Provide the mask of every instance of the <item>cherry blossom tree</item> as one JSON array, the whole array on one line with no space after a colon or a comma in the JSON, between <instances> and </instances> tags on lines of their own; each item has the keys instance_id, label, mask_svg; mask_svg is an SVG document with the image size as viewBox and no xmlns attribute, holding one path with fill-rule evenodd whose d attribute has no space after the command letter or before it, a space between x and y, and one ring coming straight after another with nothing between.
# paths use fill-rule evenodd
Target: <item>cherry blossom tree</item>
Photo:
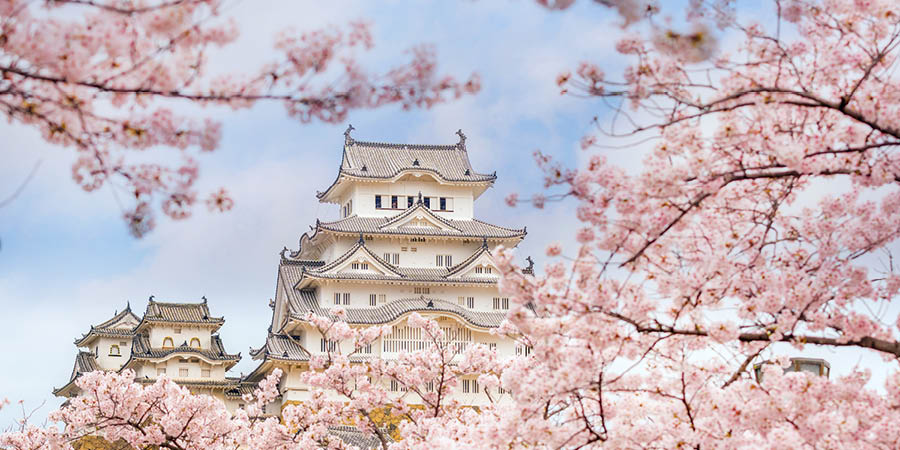
<instances>
[{"instance_id":1,"label":"cherry blossom tree","mask_svg":"<svg viewBox=\"0 0 900 450\"><path fill-rule=\"evenodd\" d=\"M504 287L514 293L519 308L510 313L510 322L535 344L532 364L503 372L516 399L518 420L540 416L552 424L533 442L565 447L596 445L624 448L897 448L900 436L889 424L898 420L898 275L892 257L900 231L899 83L895 75L900 37L900 5L890 1L775 1L770 22L758 23L742 19L740 2L691 2L689 31L681 32L650 22L627 31L615 48L631 61L620 78L607 76L598 64L588 61L557 78L563 92L612 106L611 120L598 119L595 131L584 138L581 146L591 153L582 167L568 169L537 152L547 187L562 186L552 195L574 197L583 227L576 235L578 248L547 247L548 256L555 259L538 280L523 276L507 263ZM822 346L881 355L885 364L829 379L782 372L784 348L799 350ZM604 155L607 148L644 142L651 145L637 174L615 166ZM884 385L870 385L871 369L887 374ZM751 377L753 367L767 359L779 364L762 365L762 382ZM539 208L549 196L542 194L530 199ZM736 44L715 43L717 34ZM528 201L511 195L509 204Z\"/></svg>"},{"instance_id":2,"label":"cherry blossom tree","mask_svg":"<svg viewBox=\"0 0 900 450\"><path fill-rule=\"evenodd\" d=\"M139 238L154 228L157 209L174 219L187 218L200 198L194 186L198 176L197 152L213 151L221 144L221 124L214 120L186 116L175 111L188 104L246 108L258 101L283 102L289 115L304 123L315 121L331 123L343 121L349 110L399 104L405 108L426 107L479 90L478 77L462 81L437 74L433 52L429 47L416 47L409 51L409 60L381 73L367 71L356 62L356 55L373 47L369 24L360 22L312 31L285 31L273 45L279 57L260 67L248 69L246 73L209 73L208 50L230 44L239 34L234 20L225 16L223 0L1 0L0 5L0 109L10 122L37 128L47 142L76 150L71 176L80 187L89 192L108 185L115 191L131 233ZM211 210L224 211L232 207L233 202L224 188L209 194L204 201ZM162 153L165 148L177 149L176 155Z\"/></svg>"}]
</instances>

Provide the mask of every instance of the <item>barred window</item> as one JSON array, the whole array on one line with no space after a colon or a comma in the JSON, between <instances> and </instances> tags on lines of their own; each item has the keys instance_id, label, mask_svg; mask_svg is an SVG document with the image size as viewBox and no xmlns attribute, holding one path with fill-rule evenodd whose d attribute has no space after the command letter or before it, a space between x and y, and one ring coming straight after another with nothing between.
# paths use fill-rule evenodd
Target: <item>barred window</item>
<instances>
[{"instance_id":1,"label":"barred window","mask_svg":"<svg viewBox=\"0 0 900 450\"><path fill-rule=\"evenodd\" d=\"M369 305L372 306L376 306L377 304L377 295L375 294L370 294L369 297Z\"/></svg>"}]
</instances>

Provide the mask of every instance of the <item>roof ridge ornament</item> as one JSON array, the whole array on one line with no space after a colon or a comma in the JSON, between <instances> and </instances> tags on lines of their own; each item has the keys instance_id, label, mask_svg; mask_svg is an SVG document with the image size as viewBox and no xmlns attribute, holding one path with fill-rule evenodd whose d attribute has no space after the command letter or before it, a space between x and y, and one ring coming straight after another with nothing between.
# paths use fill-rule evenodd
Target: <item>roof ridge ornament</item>
<instances>
[{"instance_id":1,"label":"roof ridge ornament","mask_svg":"<svg viewBox=\"0 0 900 450\"><path fill-rule=\"evenodd\" d=\"M419 190L418 195L417 205L419 205L423 204L423 199L421 190L420 192Z\"/></svg>"},{"instance_id":2,"label":"roof ridge ornament","mask_svg":"<svg viewBox=\"0 0 900 450\"><path fill-rule=\"evenodd\" d=\"M205 295L201 296L201 297L203 301L202 303L205 304L207 303L207 299Z\"/></svg>"},{"instance_id":3,"label":"roof ridge ornament","mask_svg":"<svg viewBox=\"0 0 900 450\"><path fill-rule=\"evenodd\" d=\"M152 303L153 302L154 302L155 295L150 295L148 299L148 301Z\"/></svg>"},{"instance_id":4,"label":"roof ridge ornament","mask_svg":"<svg viewBox=\"0 0 900 450\"><path fill-rule=\"evenodd\" d=\"M489 250L487 241L487 237L485 236L483 236L482 248L486 250Z\"/></svg>"},{"instance_id":5,"label":"roof ridge ornament","mask_svg":"<svg viewBox=\"0 0 900 450\"><path fill-rule=\"evenodd\" d=\"M345 146L353 145L354 141L355 140L351 137L351 133L355 128L351 125L353 124L348 124L348 126L344 133L345 139Z\"/></svg>"},{"instance_id":6,"label":"roof ridge ornament","mask_svg":"<svg viewBox=\"0 0 900 450\"><path fill-rule=\"evenodd\" d=\"M415 158L412 164L414 166L420 166L420 164L418 158Z\"/></svg>"},{"instance_id":7,"label":"roof ridge ornament","mask_svg":"<svg viewBox=\"0 0 900 450\"><path fill-rule=\"evenodd\" d=\"M465 146L466 139L466 135L465 135L460 128L456 133L459 137L459 141L457 144L457 146L464 150L466 149L466 144Z\"/></svg>"},{"instance_id":8,"label":"roof ridge ornament","mask_svg":"<svg viewBox=\"0 0 900 450\"><path fill-rule=\"evenodd\" d=\"M365 244L364 237L362 232L360 232L359 235L358 244L362 246L366 245Z\"/></svg>"}]
</instances>

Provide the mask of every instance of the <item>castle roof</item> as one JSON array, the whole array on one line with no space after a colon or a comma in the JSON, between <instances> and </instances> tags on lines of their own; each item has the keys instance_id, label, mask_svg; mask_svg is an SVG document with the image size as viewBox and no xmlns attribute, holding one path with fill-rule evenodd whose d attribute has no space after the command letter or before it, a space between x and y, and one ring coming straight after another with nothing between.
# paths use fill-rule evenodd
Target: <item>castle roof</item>
<instances>
[{"instance_id":1,"label":"castle roof","mask_svg":"<svg viewBox=\"0 0 900 450\"><path fill-rule=\"evenodd\" d=\"M435 312L455 315L470 325L483 328L491 328L498 327L507 315L503 312L491 312L473 311L448 301L421 296L417 298L398 299L377 307L367 308L344 308L346 315L345 321L350 324L369 325L377 325L391 323L408 313L415 312ZM289 303L289 313L292 318L302 320L310 310L310 303L315 300L314 294L308 291L305 296L301 296L302 301Z\"/></svg>"},{"instance_id":2,"label":"castle roof","mask_svg":"<svg viewBox=\"0 0 900 450\"><path fill-rule=\"evenodd\" d=\"M125 309L115 315L111 318L97 325L92 326L88 333L84 333L80 338L75 339L74 343L77 346L85 345L95 337L116 337L129 338L133 336L135 326L140 322L141 318L133 313L130 308L130 304L128 304Z\"/></svg>"},{"instance_id":3,"label":"castle roof","mask_svg":"<svg viewBox=\"0 0 900 450\"><path fill-rule=\"evenodd\" d=\"M211 335L211 347L206 349L200 349L192 347L185 342L176 347L160 349L152 347L146 334L139 334L134 337L132 346L131 359L122 366L127 367L132 360L150 360L164 358L173 354L191 354L204 357L205 359L213 361L220 361L237 362L240 358L240 353L236 354L228 354L225 350L221 338L217 335Z\"/></svg>"},{"instance_id":4,"label":"castle roof","mask_svg":"<svg viewBox=\"0 0 900 450\"><path fill-rule=\"evenodd\" d=\"M66 391L70 391L76 387L75 382L77 378L86 373L101 369L93 353L81 351L76 356L74 367L71 373L69 382L60 388L53 390L53 394L58 396L61 395L67 396Z\"/></svg>"},{"instance_id":5,"label":"castle roof","mask_svg":"<svg viewBox=\"0 0 900 450\"><path fill-rule=\"evenodd\" d=\"M341 164L337 178L324 192L318 192L317 197L323 201L340 183L346 177L361 179L375 179L388 180L397 177L405 172L428 172L443 182L491 184L496 178L496 174L483 174L475 172L471 165L465 145L465 136L459 131L460 139L458 143L450 145L429 145L358 141L350 137L351 126L345 134L345 142Z\"/></svg>"},{"instance_id":6,"label":"castle roof","mask_svg":"<svg viewBox=\"0 0 900 450\"><path fill-rule=\"evenodd\" d=\"M346 444L354 448L367 449L373 449L381 447L381 441L376 435L364 432L355 427L349 426L336 426L328 428L328 433L342 440Z\"/></svg>"},{"instance_id":7,"label":"castle roof","mask_svg":"<svg viewBox=\"0 0 900 450\"><path fill-rule=\"evenodd\" d=\"M282 334L269 334L264 345L258 349L251 349L250 354L254 360L265 359L296 361L309 361L310 355L306 350L301 347L293 337Z\"/></svg>"},{"instance_id":8,"label":"castle roof","mask_svg":"<svg viewBox=\"0 0 900 450\"><path fill-rule=\"evenodd\" d=\"M141 325L152 322L194 324L208 324L218 326L224 325L224 318L220 317L211 317L205 297L203 303L171 303L157 302L151 298L146 309Z\"/></svg>"},{"instance_id":9,"label":"castle roof","mask_svg":"<svg viewBox=\"0 0 900 450\"><path fill-rule=\"evenodd\" d=\"M484 285L493 285L497 283L497 277L483 277L459 276L460 270L486 252L489 254L486 242L472 255L462 262L452 267L446 268L422 268L395 266L366 248L364 239L360 239L357 243L342 255L329 263L305 260L296 261L289 258L282 258L281 270L285 283L296 288L303 288L300 283L305 279L347 280L416 283L430 283ZM334 270L356 255L360 255L376 264L384 270L380 272L373 271L365 272L345 271L341 272Z\"/></svg>"},{"instance_id":10,"label":"castle roof","mask_svg":"<svg viewBox=\"0 0 900 450\"><path fill-rule=\"evenodd\" d=\"M338 220L330 222L317 222L316 229L339 233L357 234L361 233L368 234L430 236L469 238L480 238L502 239L521 238L525 236L527 230L507 228L491 224L475 219L467 220L449 219L438 216L423 205L417 205L393 217L361 217L354 215ZM424 214L445 226L441 227L390 226L418 213Z\"/></svg>"}]
</instances>

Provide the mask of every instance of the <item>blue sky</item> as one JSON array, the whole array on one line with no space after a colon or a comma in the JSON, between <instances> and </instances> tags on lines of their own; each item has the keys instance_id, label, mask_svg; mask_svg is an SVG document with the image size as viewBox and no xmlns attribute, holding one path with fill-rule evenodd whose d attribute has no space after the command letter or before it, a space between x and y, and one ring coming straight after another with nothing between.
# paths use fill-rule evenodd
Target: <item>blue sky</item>
<instances>
[{"instance_id":1,"label":"blue sky","mask_svg":"<svg viewBox=\"0 0 900 450\"><path fill-rule=\"evenodd\" d=\"M139 314L151 294L160 300L195 301L207 295L214 314L227 318L221 333L228 350L245 356L233 373L249 372L254 366L246 350L263 342L270 317L267 304L275 289L277 253L284 245L296 248L299 236L318 218L336 218L337 206L317 204L314 194L332 182L339 163L344 125L301 124L287 117L279 104L261 104L249 110L197 110L197 115L215 117L225 122L222 148L201 158L201 189L226 186L236 199L234 211L214 216L202 208L188 221L160 220L157 230L143 240L134 240L127 232L110 189L88 194L77 188L70 177L74 151L47 145L33 129L1 123L0 198L12 191L38 160L42 165L21 196L0 211L0 293L3 369L0 373L0 397L24 401L28 409L44 404L34 418L41 419L60 402L49 392L67 381L76 351L72 340L125 306L127 300ZM436 44L442 71L462 77L477 71L483 79L483 91L476 96L427 110L405 111L395 108L353 112L350 116L357 139L417 143L455 143L458 128L465 132L475 170L498 173L498 183L477 202L478 217L503 226L528 226L529 236L520 248L520 256L533 255L539 260L548 242L567 241L575 227L570 203L551 204L544 210L505 207L503 199L509 192L531 193L541 189L540 175L530 154L538 148L573 166L579 158L578 140L590 127L591 118L602 111L597 104L560 95L553 79L585 58L600 63L608 73L615 73L618 62L613 49L618 20L611 12L587 2L563 13L549 13L526 0L435 2L305 2L287 1L245 2L230 5L227 14L237 19L242 33L239 41L210 57L214 70L239 70L275 57L270 48L276 32L290 25L300 30L362 18L373 22L376 48L364 61L377 67L404 60L403 49L422 42ZM22 411L15 404L0 411L0 429L9 425Z\"/></svg>"}]
</instances>

